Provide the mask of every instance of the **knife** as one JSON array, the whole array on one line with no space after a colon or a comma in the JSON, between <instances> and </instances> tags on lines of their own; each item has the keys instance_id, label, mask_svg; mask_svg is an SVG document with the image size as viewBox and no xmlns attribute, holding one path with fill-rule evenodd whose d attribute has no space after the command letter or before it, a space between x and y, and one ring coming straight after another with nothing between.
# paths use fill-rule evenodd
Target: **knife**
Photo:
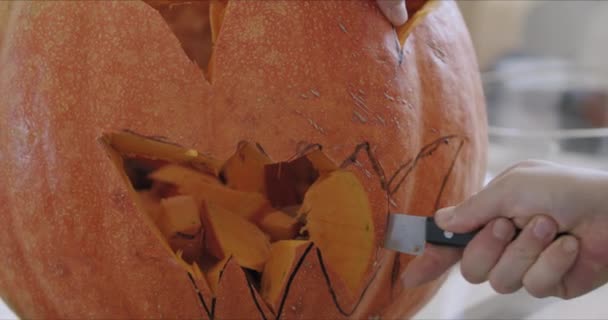
<instances>
[{"instance_id":1,"label":"knife","mask_svg":"<svg viewBox=\"0 0 608 320\"><path fill-rule=\"evenodd\" d=\"M459 234L445 231L439 228L432 217L410 215L399 213L390 213L388 220L388 225L386 233L384 247L391 250L413 255L419 255L423 253L426 243L443 246L457 247L461 248L466 246L478 232L477 230L472 232Z\"/></svg>"}]
</instances>

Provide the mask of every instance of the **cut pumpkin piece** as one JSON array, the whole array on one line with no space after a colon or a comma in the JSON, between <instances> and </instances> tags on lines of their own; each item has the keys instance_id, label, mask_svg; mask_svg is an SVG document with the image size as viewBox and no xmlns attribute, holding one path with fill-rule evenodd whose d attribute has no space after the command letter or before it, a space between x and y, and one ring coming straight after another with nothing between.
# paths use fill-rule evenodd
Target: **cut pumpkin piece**
<instances>
[{"instance_id":1,"label":"cut pumpkin piece","mask_svg":"<svg viewBox=\"0 0 608 320\"><path fill-rule=\"evenodd\" d=\"M265 154L257 144L246 142L242 142L238 145L236 153L227 160L222 170L222 174L228 186L234 189L244 191L264 193L265 188L264 179L264 166L271 163L271 159Z\"/></svg>"},{"instance_id":2,"label":"cut pumpkin piece","mask_svg":"<svg viewBox=\"0 0 608 320\"><path fill-rule=\"evenodd\" d=\"M371 208L366 191L356 176L351 172L344 170L339 170L330 173L311 186L306 195L299 214L305 218L307 230L310 238L321 251L326 263L341 276L343 281L353 293L360 288L370 264L373 260L374 228Z\"/></svg>"},{"instance_id":3,"label":"cut pumpkin piece","mask_svg":"<svg viewBox=\"0 0 608 320\"><path fill-rule=\"evenodd\" d=\"M192 195L198 203L206 202L220 206L251 221L256 220L263 210L268 207L268 202L262 194L251 192L245 192L232 189L221 184L216 180L211 177L191 169L178 166L166 166L149 175L152 179L157 181L176 185L180 194L185 194Z\"/></svg>"},{"instance_id":4,"label":"cut pumpkin piece","mask_svg":"<svg viewBox=\"0 0 608 320\"><path fill-rule=\"evenodd\" d=\"M311 245L310 241L302 240L283 240L272 244L270 252L270 257L265 266L262 274L261 285L261 295L274 311L277 311L282 297L283 297L288 284L288 280L300 258L306 249Z\"/></svg>"},{"instance_id":5,"label":"cut pumpkin piece","mask_svg":"<svg viewBox=\"0 0 608 320\"><path fill-rule=\"evenodd\" d=\"M149 178L156 181L182 186L188 188L194 188L203 183L219 184L220 182L213 176L184 166L173 164L166 165L155 171L150 174Z\"/></svg>"},{"instance_id":6,"label":"cut pumpkin piece","mask_svg":"<svg viewBox=\"0 0 608 320\"><path fill-rule=\"evenodd\" d=\"M161 200L162 212L157 224L159 228L168 241L171 248L177 252L181 251L185 261L190 262L198 260L203 252L203 234L198 206L195 201L191 196L185 196L181 195Z\"/></svg>"},{"instance_id":7,"label":"cut pumpkin piece","mask_svg":"<svg viewBox=\"0 0 608 320\"><path fill-rule=\"evenodd\" d=\"M199 189L185 191L184 193L192 194L197 201L219 206L250 221L256 221L269 205L268 201L261 194L250 192L244 192L231 189L222 185L203 184Z\"/></svg>"},{"instance_id":8,"label":"cut pumpkin piece","mask_svg":"<svg viewBox=\"0 0 608 320\"><path fill-rule=\"evenodd\" d=\"M198 206L193 197L186 195L182 195L164 199L161 200L161 205L163 209L163 213L160 218L158 224L159 228L164 235L168 237L180 232L189 234L193 234L201 229L201 224Z\"/></svg>"},{"instance_id":9,"label":"cut pumpkin piece","mask_svg":"<svg viewBox=\"0 0 608 320\"><path fill-rule=\"evenodd\" d=\"M161 205L160 199L149 190L143 190L138 192L140 202L144 210L148 215L153 222L157 221L163 212L163 209Z\"/></svg>"},{"instance_id":10,"label":"cut pumpkin piece","mask_svg":"<svg viewBox=\"0 0 608 320\"><path fill-rule=\"evenodd\" d=\"M203 155L193 149L187 149L175 144L159 140L158 138L148 137L128 131L122 131L104 135L102 140L124 156L137 156L152 159L158 159L178 163L187 163L213 175L217 175L221 166L221 161L208 156Z\"/></svg>"},{"instance_id":11,"label":"cut pumpkin piece","mask_svg":"<svg viewBox=\"0 0 608 320\"><path fill-rule=\"evenodd\" d=\"M209 253L221 260L231 256L243 267L258 271L262 271L264 265L270 254L270 243L268 237L254 224L248 221L241 216L211 203L206 203L202 212L202 218L206 236L205 239L205 246Z\"/></svg>"},{"instance_id":12,"label":"cut pumpkin piece","mask_svg":"<svg viewBox=\"0 0 608 320\"><path fill-rule=\"evenodd\" d=\"M267 213L262 217L258 223L260 229L270 236L271 241L286 240L295 238L297 235L301 226L296 219L281 211L273 211L268 213Z\"/></svg>"}]
</instances>

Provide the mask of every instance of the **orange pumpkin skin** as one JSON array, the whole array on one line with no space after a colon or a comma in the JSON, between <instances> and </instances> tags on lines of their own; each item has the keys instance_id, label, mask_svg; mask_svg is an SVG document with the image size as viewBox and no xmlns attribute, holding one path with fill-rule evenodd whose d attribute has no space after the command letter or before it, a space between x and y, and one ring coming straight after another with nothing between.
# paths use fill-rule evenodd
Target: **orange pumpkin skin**
<instances>
[{"instance_id":1,"label":"orange pumpkin skin","mask_svg":"<svg viewBox=\"0 0 608 320\"><path fill-rule=\"evenodd\" d=\"M257 141L275 161L291 158L303 144L316 143L338 164L352 155L357 146L367 142L371 153L359 152L356 163L349 166L367 189L374 214L378 252L371 264L366 290L347 297L336 281L334 291L346 312L339 311L322 276L316 271L314 248L306 259L311 267L298 275L297 294L303 293L305 304L292 295L286 299L284 318L383 317L409 317L427 302L442 281L415 289L401 289L399 278L411 257L381 250L387 212L407 212L429 215L437 208L461 201L481 186L485 168L486 118L477 64L467 31L454 2L440 1L421 19L402 47L394 30L371 1L301 2L229 1L214 52L214 67L211 81L184 53L181 45L157 11L142 2L40 2L14 2L0 48L0 186L0 257L0 295L21 317L98 318L208 318L201 301L209 304L212 294L201 281L192 281L155 236L143 214L137 210L123 180L96 140L105 133L127 128L142 134L167 137L172 141L227 160L241 140ZM256 306L257 296L233 264L218 291L216 318L235 317L260 318L259 311L272 318L266 306Z\"/></svg>"}]
</instances>

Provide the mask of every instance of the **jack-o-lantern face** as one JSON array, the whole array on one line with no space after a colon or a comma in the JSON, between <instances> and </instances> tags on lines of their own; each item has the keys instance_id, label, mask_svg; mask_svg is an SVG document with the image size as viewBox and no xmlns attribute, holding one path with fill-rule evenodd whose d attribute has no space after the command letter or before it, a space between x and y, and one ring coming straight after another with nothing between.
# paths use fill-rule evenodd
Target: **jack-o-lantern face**
<instances>
[{"instance_id":1,"label":"jack-o-lantern face","mask_svg":"<svg viewBox=\"0 0 608 320\"><path fill-rule=\"evenodd\" d=\"M480 188L485 165L486 131L483 98L473 49L455 4L444 1L409 1L410 22L395 31L371 1L214 1L15 2L0 9L0 83L0 203L0 219L4 221L0 241L0 295L22 317L88 317L256 319L402 317L415 313L430 297L441 281L416 289L403 289L399 279L411 257L382 249L387 213L402 212L430 215L439 207L456 203Z\"/></svg>"}]
</instances>

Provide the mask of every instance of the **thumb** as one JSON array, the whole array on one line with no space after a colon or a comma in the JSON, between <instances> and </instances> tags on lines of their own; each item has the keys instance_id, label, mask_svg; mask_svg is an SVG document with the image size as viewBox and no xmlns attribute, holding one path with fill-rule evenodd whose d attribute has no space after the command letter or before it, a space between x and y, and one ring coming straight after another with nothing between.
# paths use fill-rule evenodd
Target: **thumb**
<instances>
[{"instance_id":1,"label":"thumb","mask_svg":"<svg viewBox=\"0 0 608 320\"><path fill-rule=\"evenodd\" d=\"M406 22L408 18L408 14L406 9L405 0L378 0L377 2L380 9L386 17L393 25L398 26L402 25Z\"/></svg>"},{"instance_id":2,"label":"thumb","mask_svg":"<svg viewBox=\"0 0 608 320\"><path fill-rule=\"evenodd\" d=\"M411 261L401 275L402 286L406 289L412 288L423 285L439 278L457 262L459 261L462 255L463 249L459 249L448 247L435 246L429 244L425 249L424 253Z\"/></svg>"}]
</instances>

